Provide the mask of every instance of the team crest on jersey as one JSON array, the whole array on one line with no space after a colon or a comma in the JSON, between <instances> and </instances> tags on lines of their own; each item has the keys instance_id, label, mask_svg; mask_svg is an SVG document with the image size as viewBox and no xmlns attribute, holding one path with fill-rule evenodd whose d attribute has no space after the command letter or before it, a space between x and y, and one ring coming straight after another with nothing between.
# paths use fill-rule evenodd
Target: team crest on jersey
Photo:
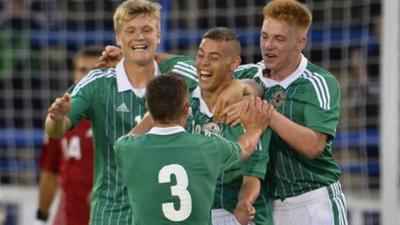
<instances>
[{"instance_id":1,"label":"team crest on jersey","mask_svg":"<svg viewBox=\"0 0 400 225\"><path fill-rule=\"evenodd\" d=\"M192 107L189 107L189 116L193 116L193 112Z\"/></svg>"},{"instance_id":2,"label":"team crest on jersey","mask_svg":"<svg viewBox=\"0 0 400 225\"><path fill-rule=\"evenodd\" d=\"M203 134L207 135L214 134L221 135L221 130L218 124L214 122L209 122L211 123L204 124L202 128L202 130Z\"/></svg>"},{"instance_id":3,"label":"team crest on jersey","mask_svg":"<svg viewBox=\"0 0 400 225\"><path fill-rule=\"evenodd\" d=\"M285 95L284 91L280 90L278 90L276 91L272 94L271 104L276 108L279 108L285 101Z\"/></svg>"}]
</instances>

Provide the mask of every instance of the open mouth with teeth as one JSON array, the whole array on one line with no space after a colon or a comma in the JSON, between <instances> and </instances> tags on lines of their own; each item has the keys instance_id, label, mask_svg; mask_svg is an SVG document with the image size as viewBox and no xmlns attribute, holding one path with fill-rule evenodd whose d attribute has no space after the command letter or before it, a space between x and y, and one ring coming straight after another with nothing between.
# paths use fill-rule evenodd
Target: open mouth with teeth
<instances>
[{"instance_id":1,"label":"open mouth with teeth","mask_svg":"<svg viewBox=\"0 0 400 225\"><path fill-rule=\"evenodd\" d=\"M198 74L201 81L202 80L208 80L212 77L213 73L209 71L203 70L199 70Z\"/></svg>"},{"instance_id":2,"label":"open mouth with teeth","mask_svg":"<svg viewBox=\"0 0 400 225\"><path fill-rule=\"evenodd\" d=\"M142 51L147 49L148 47L148 45L144 44L136 44L138 45L133 45L131 48L134 50Z\"/></svg>"},{"instance_id":3,"label":"open mouth with teeth","mask_svg":"<svg viewBox=\"0 0 400 225\"><path fill-rule=\"evenodd\" d=\"M275 58L278 56L276 55L271 53L267 53L266 55L265 53L265 57L270 58Z\"/></svg>"}]
</instances>

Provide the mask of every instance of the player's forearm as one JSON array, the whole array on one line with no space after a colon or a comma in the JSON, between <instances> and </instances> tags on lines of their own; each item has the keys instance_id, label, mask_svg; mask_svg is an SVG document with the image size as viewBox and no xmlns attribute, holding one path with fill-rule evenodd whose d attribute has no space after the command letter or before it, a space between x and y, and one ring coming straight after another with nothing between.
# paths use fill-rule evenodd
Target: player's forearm
<instances>
[{"instance_id":1,"label":"player's forearm","mask_svg":"<svg viewBox=\"0 0 400 225\"><path fill-rule=\"evenodd\" d=\"M264 92L263 88L254 81L255 80L249 79L245 79L241 80L243 87L243 95L252 95L260 97L263 97Z\"/></svg>"},{"instance_id":2,"label":"player's forearm","mask_svg":"<svg viewBox=\"0 0 400 225\"><path fill-rule=\"evenodd\" d=\"M137 135L141 135L147 133L153 126L153 121L149 113L146 113L143 118L131 131L131 133Z\"/></svg>"},{"instance_id":3,"label":"player's forearm","mask_svg":"<svg viewBox=\"0 0 400 225\"><path fill-rule=\"evenodd\" d=\"M241 146L242 152L242 161L243 161L249 158L254 152L257 144L259 140L261 135L262 135L263 131L262 129L248 129L241 135L237 141L237 143Z\"/></svg>"},{"instance_id":4,"label":"player's forearm","mask_svg":"<svg viewBox=\"0 0 400 225\"><path fill-rule=\"evenodd\" d=\"M274 110L272 116L269 126L286 142L294 149L308 158L313 159L317 157L321 154L325 147L327 139L326 135L317 132L309 128L300 125L282 115L278 111Z\"/></svg>"},{"instance_id":5,"label":"player's forearm","mask_svg":"<svg viewBox=\"0 0 400 225\"><path fill-rule=\"evenodd\" d=\"M59 184L58 178L58 174L50 172L44 171L43 172L40 179L39 194L39 211L48 217L49 209L53 200L58 187L58 182Z\"/></svg>"},{"instance_id":6,"label":"player's forearm","mask_svg":"<svg viewBox=\"0 0 400 225\"><path fill-rule=\"evenodd\" d=\"M68 117L64 116L64 119L62 120L56 120L51 118L50 115L47 115L45 123L45 129L47 133L50 138L61 138L65 133L71 126L71 122Z\"/></svg>"},{"instance_id":7,"label":"player's forearm","mask_svg":"<svg viewBox=\"0 0 400 225\"><path fill-rule=\"evenodd\" d=\"M245 202L251 204L253 204L258 197L260 193L260 186L261 188L260 180L256 177L248 176L244 176L240 192L239 191L238 202Z\"/></svg>"}]
</instances>

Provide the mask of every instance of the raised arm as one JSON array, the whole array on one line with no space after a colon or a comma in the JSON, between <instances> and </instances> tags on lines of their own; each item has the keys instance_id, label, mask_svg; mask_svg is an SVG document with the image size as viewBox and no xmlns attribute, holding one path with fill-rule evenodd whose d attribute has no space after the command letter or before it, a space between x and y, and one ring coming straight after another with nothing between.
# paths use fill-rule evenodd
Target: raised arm
<instances>
[{"instance_id":1,"label":"raised arm","mask_svg":"<svg viewBox=\"0 0 400 225\"><path fill-rule=\"evenodd\" d=\"M135 127L131 129L130 133L136 135L141 135L147 133L153 126L153 121L151 116L147 111L146 113L143 117L143 119L139 121Z\"/></svg>"},{"instance_id":2,"label":"raised arm","mask_svg":"<svg viewBox=\"0 0 400 225\"><path fill-rule=\"evenodd\" d=\"M243 151L242 160L246 160L254 151L260 137L268 126L272 111L272 107L266 102L257 97L253 96L248 96L244 101L242 109L240 115L240 119L246 131L241 135L237 141Z\"/></svg>"},{"instance_id":3,"label":"raised arm","mask_svg":"<svg viewBox=\"0 0 400 225\"><path fill-rule=\"evenodd\" d=\"M263 93L263 89L253 80L249 79L238 80L234 79L230 84L218 97L214 110L214 120L218 122L222 122L224 123L226 119L225 114L223 114L224 110L225 109L232 104L239 102L244 97L242 96L250 95L262 97Z\"/></svg>"},{"instance_id":4,"label":"raised arm","mask_svg":"<svg viewBox=\"0 0 400 225\"><path fill-rule=\"evenodd\" d=\"M327 142L327 135L315 131L311 129L298 124L289 119L275 110L273 110L270 126L275 132L295 150L301 153L310 159L316 158L321 154L325 147Z\"/></svg>"},{"instance_id":5,"label":"raised arm","mask_svg":"<svg viewBox=\"0 0 400 225\"><path fill-rule=\"evenodd\" d=\"M52 104L48 110L48 114L46 118L45 125L45 129L47 133L50 138L58 138L62 137L65 133L67 131L71 128L71 123L70 119L66 116L64 115L70 110L71 106L71 99L70 94L66 93L61 97L56 99Z\"/></svg>"},{"instance_id":6,"label":"raised arm","mask_svg":"<svg viewBox=\"0 0 400 225\"><path fill-rule=\"evenodd\" d=\"M97 64L94 66L97 68L107 68L114 67L123 57L122 50L116 46L108 45L108 47L107 45L102 53L102 54L98 60Z\"/></svg>"}]
</instances>

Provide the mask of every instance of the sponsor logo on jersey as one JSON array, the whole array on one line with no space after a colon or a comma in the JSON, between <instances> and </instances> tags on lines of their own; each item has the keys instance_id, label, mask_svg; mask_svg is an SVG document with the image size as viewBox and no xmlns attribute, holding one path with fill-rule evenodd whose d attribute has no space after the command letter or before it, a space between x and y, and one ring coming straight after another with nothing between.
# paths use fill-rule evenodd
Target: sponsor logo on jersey
<instances>
[{"instance_id":1,"label":"sponsor logo on jersey","mask_svg":"<svg viewBox=\"0 0 400 225\"><path fill-rule=\"evenodd\" d=\"M276 90L278 91L275 91L272 95L271 103L275 108L279 108L285 101L285 92L281 90Z\"/></svg>"},{"instance_id":2,"label":"sponsor logo on jersey","mask_svg":"<svg viewBox=\"0 0 400 225\"><path fill-rule=\"evenodd\" d=\"M211 123L204 124L202 128L203 135L204 134L206 135L213 134L221 135L221 130L218 124L214 122L209 122Z\"/></svg>"},{"instance_id":3,"label":"sponsor logo on jersey","mask_svg":"<svg viewBox=\"0 0 400 225\"><path fill-rule=\"evenodd\" d=\"M116 111L121 112L130 112L129 108L127 107L125 103L123 103L117 107L116 110Z\"/></svg>"}]
</instances>

